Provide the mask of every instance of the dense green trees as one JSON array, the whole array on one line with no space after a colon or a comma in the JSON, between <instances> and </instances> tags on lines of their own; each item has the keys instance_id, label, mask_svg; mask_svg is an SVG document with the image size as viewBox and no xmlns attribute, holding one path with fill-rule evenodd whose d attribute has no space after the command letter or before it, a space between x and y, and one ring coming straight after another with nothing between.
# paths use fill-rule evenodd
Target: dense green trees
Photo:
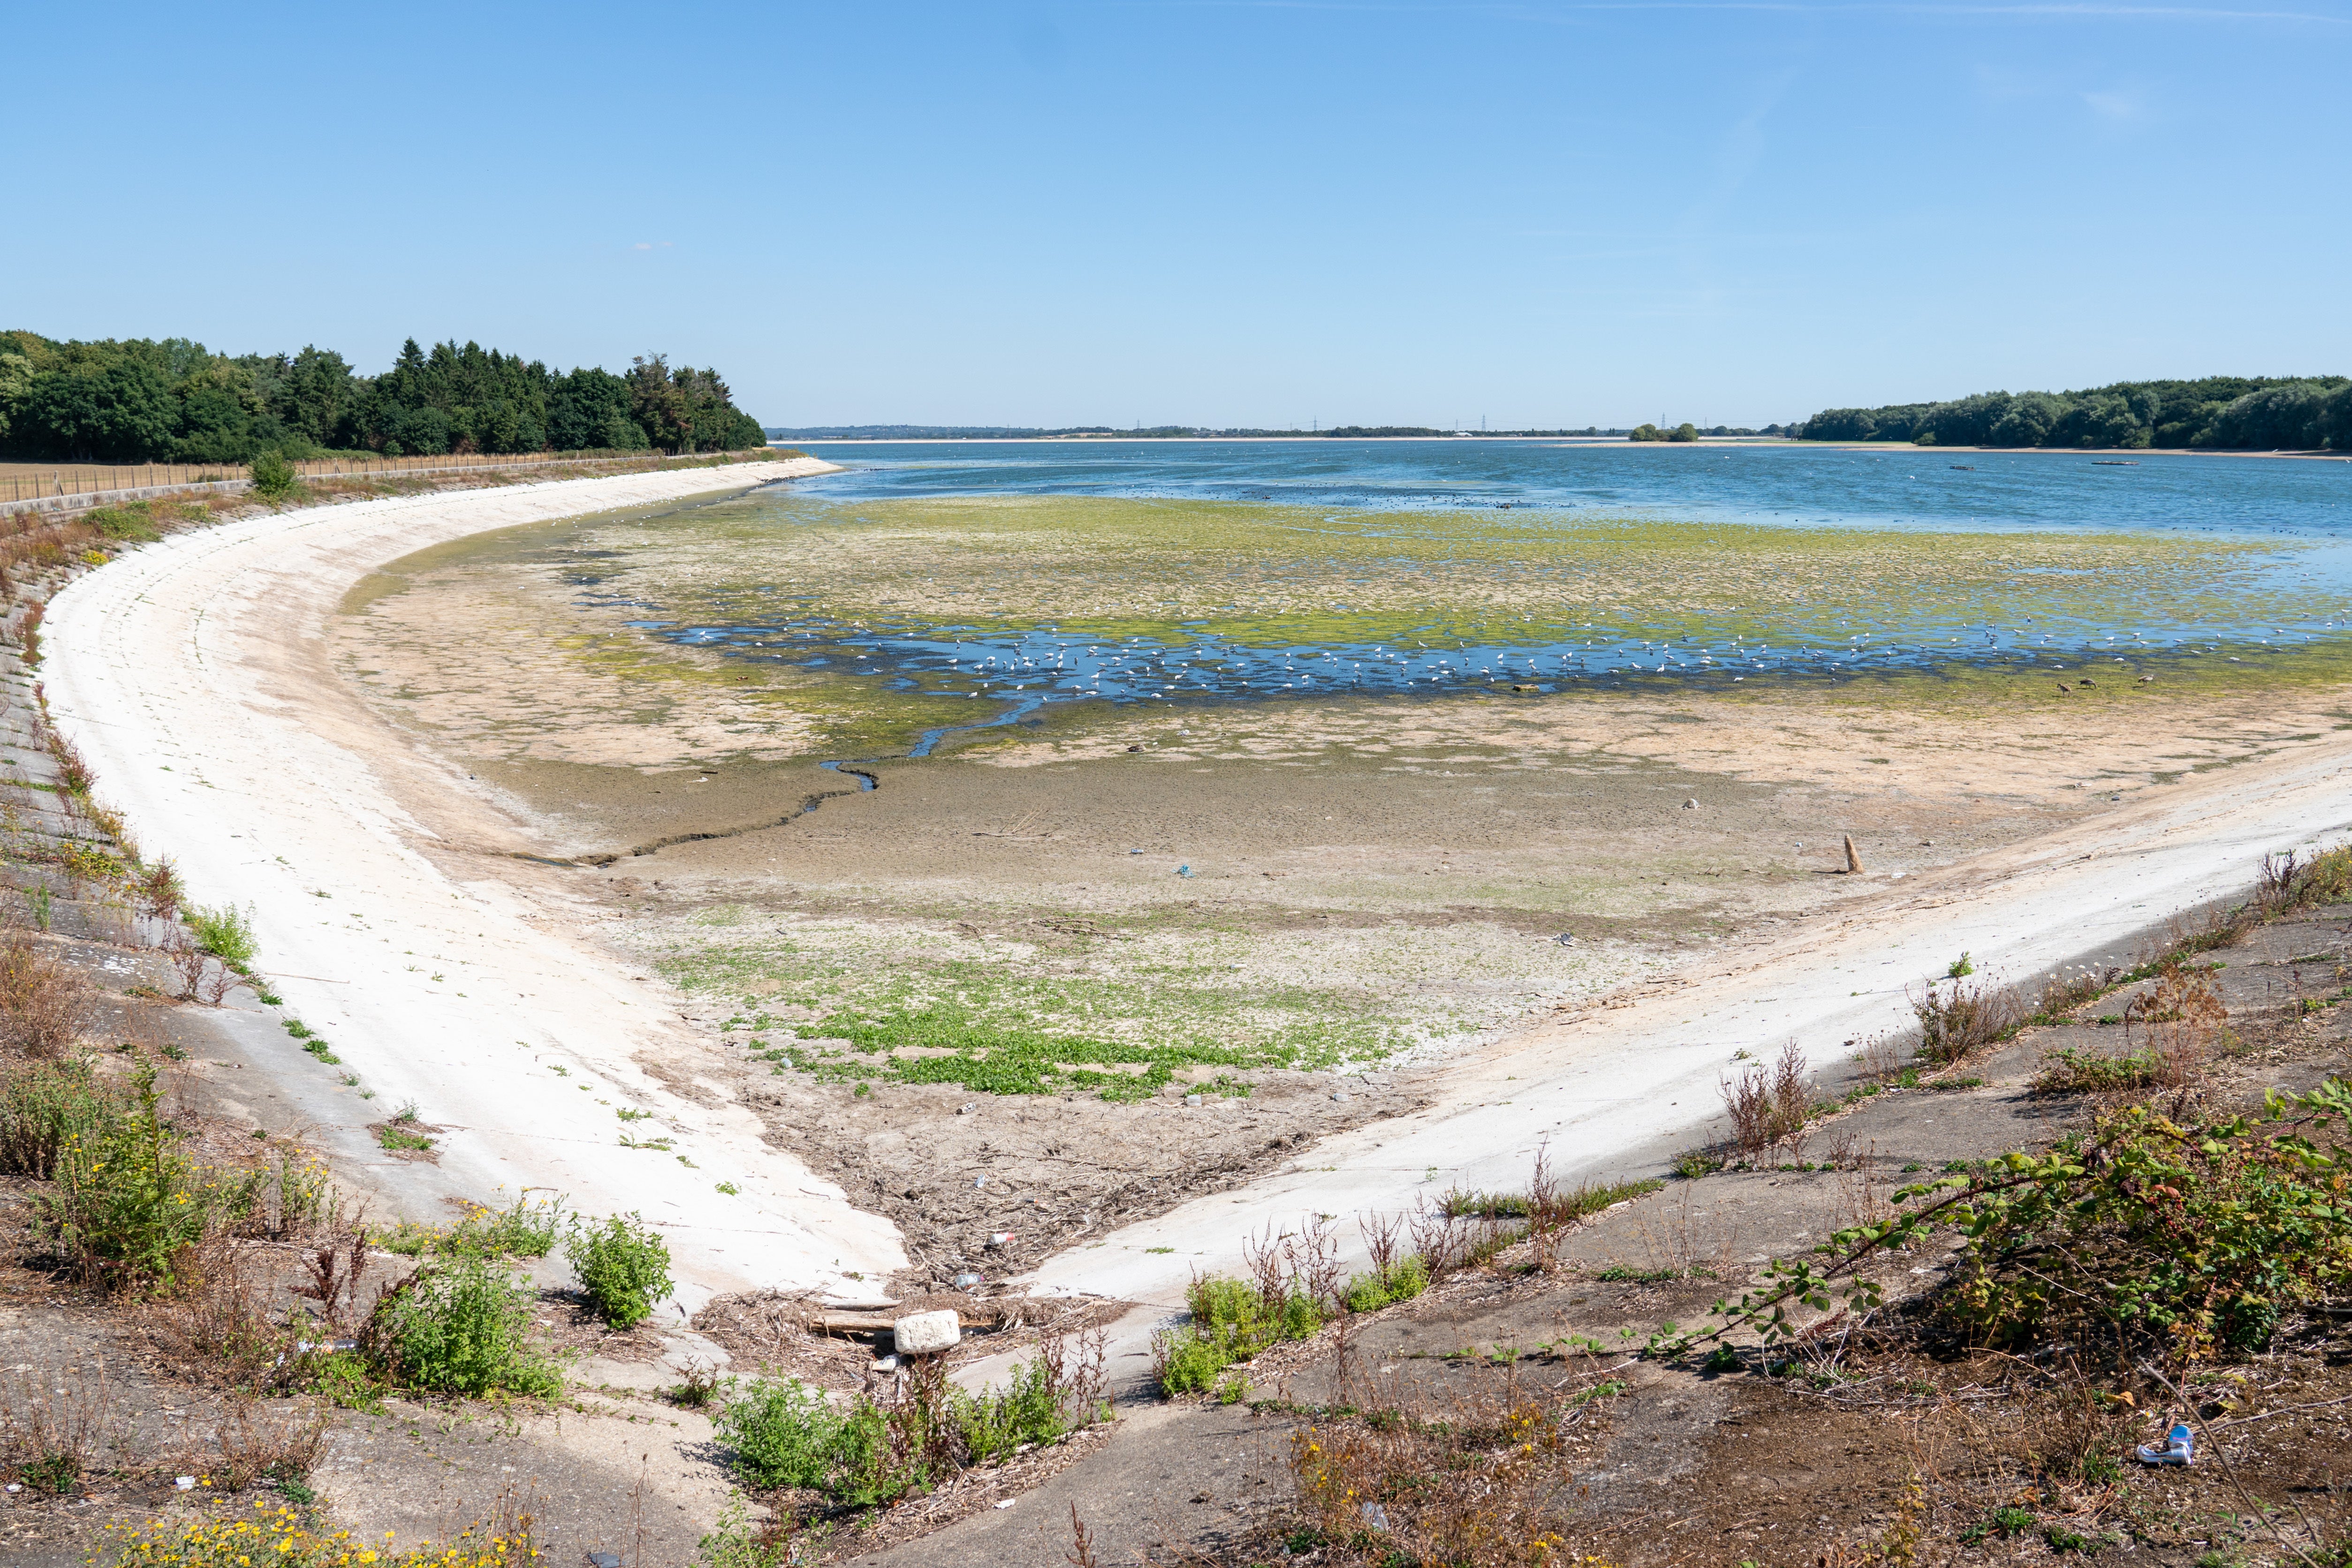
<instances>
[{"instance_id":1,"label":"dense green trees","mask_svg":"<svg viewBox=\"0 0 2352 1568\"><path fill-rule=\"evenodd\" d=\"M1800 439L1838 441L1887 440L1948 445L2352 450L2352 381L2332 376L2310 378L2232 378L2126 382L2077 392L1978 394L1951 402L1823 411L1796 428Z\"/></svg>"},{"instance_id":2,"label":"dense green trees","mask_svg":"<svg viewBox=\"0 0 2352 1568\"><path fill-rule=\"evenodd\" d=\"M1664 430L1653 423L1645 423L1628 433L1627 439L1635 442L1694 442L1699 439L1701 434L1692 423L1685 422L1671 430Z\"/></svg>"},{"instance_id":3,"label":"dense green trees","mask_svg":"<svg viewBox=\"0 0 2352 1568\"><path fill-rule=\"evenodd\" d=\"M187 340L63 341L17 330L0 333L0 455L30 461L245 463L264 450L302 457L328 450L364 450L391 455L657 448L671 452L744 449L766 444L759 424L738 409L715 370L669 367L664 356L635 360L625 377L590 367L557 374L540 362L450 340L425 350L410 339L390 369L376 377L357 375L339 353L311 347L295 355L226 356Z\"/></svg>"}]
</instances>

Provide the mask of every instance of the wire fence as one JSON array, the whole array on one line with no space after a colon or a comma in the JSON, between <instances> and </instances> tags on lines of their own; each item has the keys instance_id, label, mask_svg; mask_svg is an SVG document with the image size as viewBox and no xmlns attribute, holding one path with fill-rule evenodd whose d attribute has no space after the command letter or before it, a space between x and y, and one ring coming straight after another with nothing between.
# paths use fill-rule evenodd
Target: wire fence
<instances>
[{"instance_id":1,"label":"wire fence","mask_svg":"<svg viewBox=\"0 0 2352 1568\"><path fill-rule=\"evenodd\" d=\"M5 507L84 497L98 499L108 496L241 481L250 476L243 465L198 465L178 464L47 465L0 463L0 485L6 488ZM476 470L641 464L663 459L667 455L646 451L622 452L605 451L568 454L505 455L457 454L404 457L325 458L292 463L302 479L387 477Z\"/></svg>"}]
</instances>

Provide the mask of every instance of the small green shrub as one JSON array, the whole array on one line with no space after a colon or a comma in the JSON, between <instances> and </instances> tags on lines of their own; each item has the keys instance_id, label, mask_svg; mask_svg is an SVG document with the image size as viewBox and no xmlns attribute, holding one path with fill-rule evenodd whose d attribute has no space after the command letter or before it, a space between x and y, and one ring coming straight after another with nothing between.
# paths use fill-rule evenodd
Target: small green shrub
<instances>
[{"instance_id":1,"label":"small green shrub","mask_svg":"<svg viewBox=\"0 0 2352 1568\"><path fill-rule=\"evenodd\" d=\"M185 915L202 950L234 967L249 964L257 956L258 944L253 929L250 911L240 911L233 905L226 904L215 908L194 905L186 906Z\"/></svg>"},{"instance_id":2,"label":"small green shrub","mask_svg":"<svg viewBox=\"0 0 2352 1568\"><path fill-rule=\"evenodd\" d=\"M408 1257L421 1257L435 1248L447 1234L443 1230L404 1218L390 1229L373 1229L368 1232L368 1244L375 1249Z\"/></svg>"},{"instance_id":3,"label":"small green shrub","mask_svg":"<svg viewBox=\"0 0 2352 1568\"><path fill-rule=\"evenodd\" d=\"M1683 1179L1695 1180L1723 1170L1725 1161L1718 1155L1702 1151L1692 1151L1677 1157L1675 1166L1675 1174Z\"/></svg>"},{"instance_id":4,"label":"small green shrub","mask_svg":"<svg viewBox=\"0 0 2352 1568\"><path fill-rule=\"evenodd\" d=\"M77 1057L56 1062L26 1063L0 1078L0 1170L41 1180L51 1179L64 1150L90 1137L96 1128L120 1112L113 1096L95 1080L87 1059Z\"/></svg>"},{"instance_id":5,"label":"small green shrub","mask_svg":"<svg viewBox=\"0 0 2352 1568\"><path fill-rule=\"evenodd\" d=\"M380 1302L370 1321L364 1343L377 1369L395 1383L436 1392L477 1396L500 1391L529 1396L553 1396L563 1388L561 1375L530 1343L533 1294L528 1283L494 1260L475 1255L427 1261Z\"/></svg>"},{"instance_id":6,"label":"small green shrub","mask_svg":"<svg viewBox=\"0 0 2352 1568\"><path fill-rule=\"evenodd\" d=\"M53 1169L54 1188L37 1198L42 1223L71 1260L111 1283L171 1282L177 1259L209 1229L222 1195L208 1173L189 1161L162 1118L153 1067L142 1064L134 1081L131 1103L99 1118L58 1155Z\"/></svg>"},{"instance_id":7,"label":"small green shrub","mask_svg":"<svg viewBox=\"0 0 2352 1568\"><path fill-rule=\"evenodd\" d=\"M1158 1380L1164 1394L1171 1396L1207 1391L1217 1378L1235 1359L1229 1339L1223 1336L1206 1336L1197 1333L1166 1335Z\"/></svg>"},{"instance_id":8,"label":"small green shrub","mask_svg":"<svg viewBox=\"0 0 2352 1568\"><path fill-rule=\"evenodd\" d=\"M1186 1327L1154 1336L1155 1372L1163 1392L1171 1395L1207 1391L1223 1368L1251 1358L1278 1342L1310 1337L1323 1325L1325 1309L1309 1293L1286 1286L1269 1299L1250 1282L1230 1278L1196 1277L1188 1288L1187 1299L1192 1320ZM1406 1268L1401 1263L1391 1271L1402 1278Z\"/></svg>"},{"instance_id":9,"label":"small green shrub","mask_svg":"<svg viewBox=\"0 0 2352 1568\"><path fill-rule=\"evenodd\" d=\"M1043 1358L1013 1364L1008 1383L1003 1389L987 1389L975 1396L958 1390L952 1397L952 1412L971 1463L982 1463L996 1458L1008 1458L1024 1445L1044 1445L1071 1431L1076 1423Z\"/></svg>"},{"instance_id":10,"label":"small green shrub","mask_svg":"<svg viewBox=\"0 0 2352 1568\"><path fill-rule=\"evenodd\" d=\"M22 1465L17 1470L23 1484L37 1493L52 1497L62 1497L74 1487L82 1473L82 1461L72 1453L57 1450Z\"/></svg>"},{"instance_id":11,"label":"small green shrub","mask_svg":"<svg viewBox=\"0 0 2352 1568\"><path fill-rule=\"evenodd\" d=\"M2157 1083L2165 1064L2152 1051L2111 1057L2062 1046L2046 1052L2030 1085L2034 1092L2044 1093L2097 1092L2146 1087Z\"/></svg>"},{"instance_id":12,"label":"small green shrub","mask_svg":"<svg viewBox=\"0 0 2352 1568\"><path fill-rule=\"evenodd\" d=\"M266 451L256 455L248 468L254 493L271 501L280 500L291 495L296 488L297 477L292 465L278 452Z\"/></svg>"},{"instance_id":13,"label":"small green shrub","mask_svg":"<svg viewBox=\"0 0 2352 1568\"><path fill-rule=\"evenodd\" d=\"M722 1508L713 1531L701 1537L690 1568L790 1568L795 1560L795 1551L789 1542L768 1542L762 1531L751 1523L741 1494L733 1492Z\"/></svg>"},{"instance_id":14,"label":"small green shrub","mask_svg":"<svg viewBox=\"0 0 2352 1568\"><path fill-rule=\"evenodd\" d=\"M820 1490L862 1506L897 1495L905 1486L893 1486L887 1418L866 1399L836 1409L820 1391L791 1379L740 1381L730 1377L717 1429L720 1441L734 1451L736 1467L748 1483L757 1488L796 1487Z\"/></svg>"},{"instance_id":15,"label":"small green shrub","mask_svg":"<svg viewBox=\"0 0 2352 1568\"><path fill-rule=\"evenodd\" d=\"M383 1387L371 1373L364 1358L352 1352L328 1352L310 1356L302 1379L304 1386L342 1408L371 1413L381 1411Z\"/></svg>"},{"instance_id":16,"label":"small green shrub","mask_svg":"<svg viewBox=\"0 0 2352 1568\"><path fill-rule=\"evenodd\" d=\"M482 1205L468 1205L460 1222L437 1242L438 1249L448 1252L542 1259L553 1249L563 1229L562 1199L533 1204L526 1192L509 1208L497 1209Z\"/></svg>"},{"instance_id":17,"label":"small green shrub","mask_svg":"<svg viewBox=\"0 0 2352 1568\"><path fill-rule=\"evenodd\" d=\"M2014 993L1985 984L1971 985L1956 982L1941 992L1931 985L1908 998L1922 1032L1918 1057L1939 1067L1954 1064L1981 1048L2011 1038L2028 1015Z\"/></svg>"},{"instance_id":18,"label":"small green shrub","mask_svg":"<svg viewBox=\"0 0 2352 1568\"><path fill-rule=\"evenodd\" d=\"M612 1327L627 1330L651 1314L656 1304L672 1291L669 1252L664 1240L635 1213L613 1216L597 1225L574 1222L566 1248L567 1258L594 1309Z\"/></svg>"},{"instance_id":19,"label":"small green shrub","mask_svg":"<svg viewBox=\"0 0 2352 1568\"><path fill-rule=\"evenodd\" d=\"M1416 1296L1428 1287L1428 1275L1425 1264L1418 1255L1408 1255L1385 1270L1354 1276L1342 1291L1342 1302L1349 1312L1373 1312Z\"/></svg>"},{"instance_id":20,"label":"small green shrub","mask_svg":"<svg viewBox=\"0 0 2352 1568\"><path fill-rule=\"evenodd\" d=\"M378 1125L375 1130L380 1147L389 1152L419 1152L430 1150L435 1146L435 1140L429 1136L409 1131L394 1122Z\"/></svg>"}]
</instances>

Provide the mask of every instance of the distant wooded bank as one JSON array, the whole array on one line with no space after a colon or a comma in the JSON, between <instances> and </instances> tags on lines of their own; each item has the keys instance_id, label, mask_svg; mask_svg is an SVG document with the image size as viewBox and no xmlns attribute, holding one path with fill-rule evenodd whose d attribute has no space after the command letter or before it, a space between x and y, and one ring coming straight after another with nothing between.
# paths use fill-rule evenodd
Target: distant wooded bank
<instances>
[{"instance_id":1,"label":"distant wooded bank","mask_svg":"<svg viewBox=\"0 0 2352 1568\"><path fill-rule=\"evenodd\" d=\"M2131 382L2076 392L1988 392L1948 402L1824 410L1794 428L1799 439L1821 441L1906 441L1923 445L1977 445L2004 447L2135 447L2261 450L2352 450L2352 382L2339 375L2305 378L2209 377L2198 380Z\"/></svg>"},{"instance_id":2,"label":"distant wooded bank","mask_svg":"<svg viewBox=\"0 0 2352 1568\"><path fill-rule=\"evenodd\" d=\"M671 368L662 355L635 359L621 375L593 367L557 372L540 361L449 340L425 350L410 338L390 370L373 377L356 373L339 353L309 346L297 354L221 355L186 339L60 342L29 331L0 331L0 455L21 461L246 463L266 451L294 458L361 452L397 456L448 454L662 450L667 452L740 450L767 444L761 424L734 406L729 387L714 369Z\"/></svg>"}]
</instances>

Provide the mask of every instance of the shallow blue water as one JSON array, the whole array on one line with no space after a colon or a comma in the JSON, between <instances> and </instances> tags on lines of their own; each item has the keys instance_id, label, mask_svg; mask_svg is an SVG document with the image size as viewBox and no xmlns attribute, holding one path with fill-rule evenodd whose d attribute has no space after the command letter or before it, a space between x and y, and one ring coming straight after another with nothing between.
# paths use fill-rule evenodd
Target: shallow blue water
<instances>
[{"instance_id":1,"label":"shallow blue water","mask_svg":"<svg viewBox=\"0 0 2352 1568\"><path fill-rule=\"evenodd\" d=\"M797 482L795 492L837 501L1003 493L1192 498L1298 506L1304 517L1358 508L1382 512L1527 507L1531 531L1557 515L1964 532L2053 529L2198 534L2276 544L2253 577L2260 598L2192 622L2140 617L2119 604L2109 619L2026 617L1971 605L1909 606L1904 617L1796 618L1763 632L1668 632L1639 618L1531 626L1526 640L1473 642L1435 622L1407 634L1307 643L1182 626L1157 637L1099 640L1058 630L912 622L845 626L807 598L779 598L745 619L692 624L649 618L632 624L676 643L722 648L734 657L885 674L897 688L975 705L932 732L1021 720L1041 704L1085 700L1171 705L1371 692L1434 695L1520 683L1546 691L1663 679L1716 685L1762 677L1824 679L1964 664L2042 669L2069 679L2164 659L2231 660L2343 636L2352 618L2352 463L2147 454L2126 467L2069 453L1973 454L1444 440L1422 442L809 444L849 471Z\"/></svg>"},{"instance_id":2,"label":"shallow blue water","mask_svg":"<svg viewBox=\"0 0 2352 1568\"><path fill-rule=\"evenodd\" d=\"M977 493L1075 494L1262 501L1385 510L1520 505L1687 520L1986 530L2036 528L2172 530L2352 541L2352 462L2146 453L2126 466L2101 465L2102 455L2048 452L1987 454L1772 445L1744 447L1452 439L1425 441L810 444L802 448L851 470L797 483L796 489L845 500Z\"/></svg>"}]
</instances>

